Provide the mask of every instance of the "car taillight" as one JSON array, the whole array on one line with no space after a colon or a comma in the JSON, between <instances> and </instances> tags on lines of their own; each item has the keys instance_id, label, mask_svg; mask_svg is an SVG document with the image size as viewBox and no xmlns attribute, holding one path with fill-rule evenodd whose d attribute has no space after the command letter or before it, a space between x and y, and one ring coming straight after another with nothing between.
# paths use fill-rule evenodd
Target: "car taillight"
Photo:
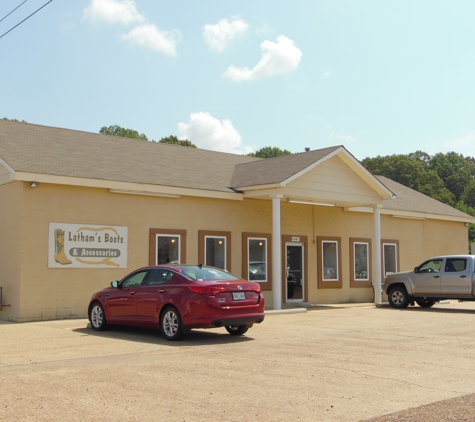
<instances>
[{"instance_id":1,"label":"car taillight","mask_svg":"<svg viewBox=\"0 0 475 422\"><path fill-rule=\"evenodd\" d=\"M259 285L255 286L252 286L251 289L259 294L261 294L261 289Z\"/></svg>"},{"instance_id":2,"label":"car taillight","mask_svg":"<svg viewBox=\"0 0 475 422\"><path fill-rule=\"evenodd\" d=\"M210 296L213 296L219 293L225 292L226 291L225 287L211 286L188 286L189 290L193 292Z\"/></svg>"}]
</instances>

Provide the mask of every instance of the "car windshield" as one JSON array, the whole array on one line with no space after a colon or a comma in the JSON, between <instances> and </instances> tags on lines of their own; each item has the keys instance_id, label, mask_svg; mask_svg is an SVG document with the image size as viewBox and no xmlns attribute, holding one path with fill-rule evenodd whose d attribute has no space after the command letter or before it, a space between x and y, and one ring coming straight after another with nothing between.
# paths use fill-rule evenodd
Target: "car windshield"
<instances>
[{"instance_id":1,"label":"car windshield","mask_svg":"<svg viewBox=\"0 0 475 422\"><path fill-rule=\"evenodd\" d=\"M234 276L227 272L214 267L194 266L178 266L182 270L182 274L186 277L191 280L197 281L206 280L239 280L239 278Z\"/></svg>"}]
</instances>

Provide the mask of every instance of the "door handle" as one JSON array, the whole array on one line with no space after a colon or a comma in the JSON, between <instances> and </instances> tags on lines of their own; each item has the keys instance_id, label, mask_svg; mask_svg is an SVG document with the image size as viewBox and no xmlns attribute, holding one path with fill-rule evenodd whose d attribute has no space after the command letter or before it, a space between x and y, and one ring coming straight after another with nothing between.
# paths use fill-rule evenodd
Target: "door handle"
<instances>
[{"instance_id":1,"label":"door handle","mask_svg":"<svg viewBox=\"0 0 475 422\"><path fill-rule=\"evenodd\" d=\"M135 293L135 291L130 292L131 295L134 295Z\"/></svg>"},{"instance_id":2,"label":"door handle","mask_svg":"<svg viewBox=\"0 0 475 422\"><path fill-rule=\"evenodd\" d=\"M460 278L465 278L468 276L466 275L461 275Z\"/></svg>"},{"instance_id":3,"label":"door handle","mask_svg":"<svg viewBox=\"0 0 475 422\"><path fill-rule=\"evenodd\" d=\"M440 276L439 275L435 275L435 276L432 277L434 278L440 278Z\"/></svg>"},{"instance_id":4,"label":"door handle","mask_svg":"<svg viewBox=\"0 0 475 422\"><path fill-rule=\"evenodd\" d=\"M163 289L159 290L159 293L164 293L165 291L166 290Z\"/></svg>"}]
</instances>

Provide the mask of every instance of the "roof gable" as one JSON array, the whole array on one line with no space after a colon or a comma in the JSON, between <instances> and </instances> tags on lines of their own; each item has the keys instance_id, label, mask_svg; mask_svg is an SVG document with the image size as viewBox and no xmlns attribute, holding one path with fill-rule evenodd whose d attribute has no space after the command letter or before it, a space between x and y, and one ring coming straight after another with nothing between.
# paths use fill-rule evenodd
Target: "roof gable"
<instances>
[{"instance_id":1,"label":"roof gable","mask_svg":"<svg viewBox=\"0 0 475 422\"><path fill-rule=\"evenodd\" d=\"M377 179L352 155L342 146L335 146L327 148L295 154L283 156L256 162L245 163L236 165L231 182L231 186L235 189L246 191L256 188L260 189L268 185L285 187L290 183L295 181L333 157L337 156L353 173L355 177L361 180L381 198L388 199L393 198L393 193Z\"/></svg>"}]
</instances>

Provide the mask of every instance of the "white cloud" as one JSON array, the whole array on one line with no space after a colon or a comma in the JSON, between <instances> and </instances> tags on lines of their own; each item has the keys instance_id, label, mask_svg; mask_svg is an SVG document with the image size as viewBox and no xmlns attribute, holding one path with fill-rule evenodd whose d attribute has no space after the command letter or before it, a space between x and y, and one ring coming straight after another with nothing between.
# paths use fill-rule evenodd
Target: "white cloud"
<instances>
[{"instance_id":1,"label":"white cloud","mask_svg":"<svg viewBox=\"0 0 475 422\"><path fill-rule=\"evenodd\" d=\"M454 151L461 154L468 156L475 156L475 131L459 139L451 140L446 142L441 146L447 151Z\"/></svg>"},{"instance_id":2,"label":"white cloud","mask_svg":"<svg viewBox=\"0 0 475 422\"><path fill-rule=\"evenodd\" d=\"M346 145L354 143L357 140L351 136L333 132L331 134L330 132L329 139L331 140L335 140L340 143L344 145Z\"/></svg>"},{"instance_id":3,"label":"white cloud","mask_svg":"<svg viewBox=\"0 0 475 422\"><path fill-rule=\"evenodd\" d=\"M296 69L301 59L302 53L300 49L295 46L293 41L282 35L277 38L277 42L265 40L260 46L263 51L262 57L258 64L251 70L247 67L241 68L237 68L231 65L222 76L231 79L235 81L252 80L277 74L289 72Z\"/></svg>"},{"instance_id":4,"label":"white cloud","mask_svg":"<svg viewBox=\"0 0 475 422\"><path fill-rule=\"evenodd\" d=\"M176 44L180 41L182 36L181 32L177 30L168 31L160 30L155 24L145 23L134 28L127 34L122 36L122 38L129 41L160 52L171 55L176 55Z\"/></svg>"},{"instance_id":5,"label":"white cloud","mask_svg":"<svg viewBox=\"0 0 475 422\"><path fill-rule=\"evenodd\" d=\"M222 19L215 25L208 24L204 26L203 35L204 41L208 44L211 49L220 52L224 50L234 39L243 34L248 30L249 25L238 16L234 16L230 21L227 19Z\"/></svg>"},{"instance_id":6,"label":"white cloud","mask_svg":"<svg viewBox=\"0 0 475 422\"><path fill-rule=\"evenodd\" d=\"M220 120L212 116L207 112L190 113L190 123L179 122L178 129L180 133L179 139L187 139L201 148L211 150L239 154L245 154L252 152L253 148L242 145L242 139L240 134L234 127L229 119Z\"/></svg>"},{"instance_id":7,"label":"white cloud","mask_svg":"<svg viewBox=\"0 0 475 422\"><path fill-rule=\"evenodd\" d=\"M135 0L92 0L91 5L84 9L84 15L88 17L92 20L101 21L101 20L110 23L120 22L127 25L138 22L142 22L146 19L136 10Z\"/></svg>"}]
</instances>

